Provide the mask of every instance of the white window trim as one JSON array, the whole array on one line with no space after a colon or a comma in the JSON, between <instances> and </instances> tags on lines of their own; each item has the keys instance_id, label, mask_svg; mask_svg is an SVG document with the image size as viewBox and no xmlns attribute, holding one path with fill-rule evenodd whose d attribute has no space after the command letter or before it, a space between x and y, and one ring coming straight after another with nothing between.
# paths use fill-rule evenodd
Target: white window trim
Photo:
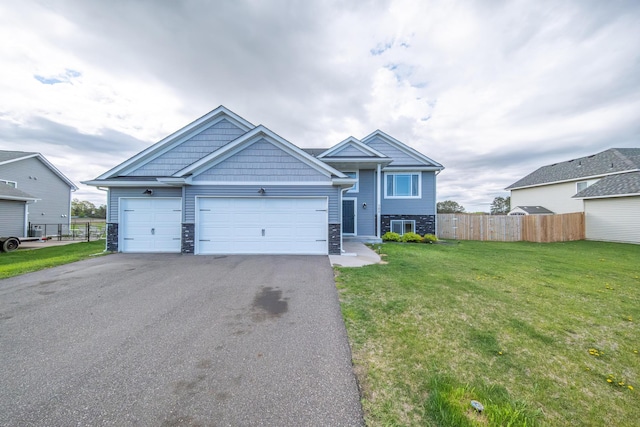
<instances>
[{"instance_id":1,"label":"white window trim","mask_svg":"<svg viewBox=\"0 0 640 427\"><path fill-rule=\"evenodd\" d=\"M391 220L390 225L390 229L393 233L393 225L398 222L402 223L402 233L400 233L401 236L404 235L404 227L405 223L412 223L413 227L414 234L416 229L415 220Z\"/></svg>"},{"instance_id":2,"label":"white window trim","mask_svg":"<svg viewBox=\"0 0 640 427\"><path fill-rule=\"evenodd\" d=\"M385 172L383 181L384 191L384 199L422 199L422 173L418 171L408 171L406 172ZM418 196L391 196L388 194L387 177L387 176L391 175L418 175Z\"/></svg>"},{"instance_id":3,"label":"white window trim","mask_svg":"<svg viewBox=\"0 0 640 427\"><path fill-rule=\"evenodd\" d=\"M345 174L351 173L355 173L355 177L356 181L355 185L355 189L350 189L346 192L351 194L356 193L360 192L359 191L359 171L357 170L350 170L348 171L341 171Z\"/></svg>"},{"instance_id":4,"label":"white window trim","mask_svg":"<svg viewBox=\"0 0 640 427\"><path fill-rule=\"evenodd\" d=\"M3 183L7 185L13 185L13 188L17 188L17 182L15 181L0 179L0 183Z\"/></svg>"}]
</instances>

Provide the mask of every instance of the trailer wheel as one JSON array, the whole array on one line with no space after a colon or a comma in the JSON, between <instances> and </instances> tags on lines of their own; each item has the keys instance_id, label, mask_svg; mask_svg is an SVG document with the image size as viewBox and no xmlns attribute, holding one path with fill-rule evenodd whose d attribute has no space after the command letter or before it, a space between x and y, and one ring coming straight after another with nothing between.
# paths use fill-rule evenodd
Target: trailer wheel
<instances>
[{"instance_id":1,"label":"trailer wheel","mask_svg":"<svg viewBox=\"0 0 640 427\"><path fill-rule=\"evenodd\" d=\"M17 238L11 237L2 242L2 250L5 252L9 252L13 251L17 249L20 243L20 242Z\"/></svg>"}]
</instances>

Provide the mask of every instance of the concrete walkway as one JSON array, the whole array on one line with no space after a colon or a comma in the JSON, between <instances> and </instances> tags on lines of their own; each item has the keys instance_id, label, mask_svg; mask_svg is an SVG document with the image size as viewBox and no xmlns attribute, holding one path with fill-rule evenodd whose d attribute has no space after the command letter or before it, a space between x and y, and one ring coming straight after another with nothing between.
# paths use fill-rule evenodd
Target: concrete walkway
<instances>
[{"instance_id":1,"label":"concrete walkway","mask_svg":"<svg viewBox=\"0 0 640 427\"><path fill-rule=\"evenodd\" d=\"M332 266L353 267L361 267L367 265L377 264L381 262L380 256L374 251L362 243L356 242L343 242L343 246L345 251L342 255L328 255Z\"/></svg>"}]
</instances>

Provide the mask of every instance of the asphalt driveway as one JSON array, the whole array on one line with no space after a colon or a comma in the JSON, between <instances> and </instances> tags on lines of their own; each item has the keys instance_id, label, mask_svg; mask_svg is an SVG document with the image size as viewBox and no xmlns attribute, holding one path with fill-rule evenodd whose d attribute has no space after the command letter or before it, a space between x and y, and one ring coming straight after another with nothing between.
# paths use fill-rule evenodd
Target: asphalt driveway
<instances>
[{"instance_id":1,"label":"asphalt driveway","mask_svg":"<svg viewBox=\"0 0 640 427\"><path fill-rule=\"evenodd\" d=\"M351 426L363 424L358 392L351 364L351 357L329 261L326 256L231 256L227 257L114 254L0 281L0 425L144 425L167 426L198 425Z\"/></svg>"}]
</instances>

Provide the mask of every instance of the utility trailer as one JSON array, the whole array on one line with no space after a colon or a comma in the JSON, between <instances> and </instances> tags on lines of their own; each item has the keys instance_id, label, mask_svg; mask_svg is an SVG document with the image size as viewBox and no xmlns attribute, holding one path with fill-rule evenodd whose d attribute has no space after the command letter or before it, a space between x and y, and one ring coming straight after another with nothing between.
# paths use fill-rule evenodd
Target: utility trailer
<instances>
[{"instance_id":1,"label":"utility trailer","mask_svg":"<svg viewBox=\"0 0 640 427\"><path fill-rule=\"evenodd\" d=\"M0 237L0 252L11 252L17 249L22 242L31 241L41 241L43 237L20 237L22 238L14 237Z\"/></svg>"}]
</instances>

